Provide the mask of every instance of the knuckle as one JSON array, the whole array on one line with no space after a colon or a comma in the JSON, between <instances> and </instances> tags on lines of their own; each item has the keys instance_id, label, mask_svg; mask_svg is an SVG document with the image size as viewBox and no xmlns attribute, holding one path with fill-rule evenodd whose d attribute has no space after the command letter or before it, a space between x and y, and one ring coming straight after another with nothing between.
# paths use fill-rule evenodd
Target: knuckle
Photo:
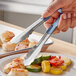
<instances>
[{"instance_id":1,"label":"knuckle","mask_svg":"<svg viewBox=\"0 0 76 76\"><path fill-rule=\"evenodd\" d=\"M70 28L74 28L76 26L72 25L71 24Z\"/></svg>"},{"instance_id":2,"label":"knuckle","mask_svg":"<svg viewBox=\"0 0 76 76\"><path fill-rule=\"evenodd\" d=\"M70 28L74 28L75 26L75 25L72 21L72 25L71 23Z\"/></svg>"},{"instance_id":3,"label":"knuckle","mask_svg":"<svg viewBox=\"0 0 76 76\"><path fill-rule=\"evenodd\" d=\"M66 32L68 30L65 29L63 30L62 31L62 32Z\"/></svg>"}]
</instances>

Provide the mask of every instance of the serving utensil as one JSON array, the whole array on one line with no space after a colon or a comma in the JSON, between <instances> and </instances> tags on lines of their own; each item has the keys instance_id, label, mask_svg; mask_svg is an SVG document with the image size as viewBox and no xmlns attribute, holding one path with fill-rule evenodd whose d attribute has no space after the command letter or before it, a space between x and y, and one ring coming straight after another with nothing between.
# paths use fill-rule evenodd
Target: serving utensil
<instances>
[{"instance_id":1,"label":"serving utensil","mask_svg":"<svg viewBox=\"0 0 76 76\"><path fill-rule=\"evenodd\" d=\"M32 48L32 50L27 53L26 57L24 57L24 65L26 66L31 64L34 60L41 50L46 41L47 41L57 27L59 22L60 16L59 17L49 28L45 33L37 45ZM13 38L10 42L13 43L17 43L23 40L28 37L29 37L30 34L38 27L50 18L52 16L50 16L46 18L40 17L42 18L40 18L35 22L27 28L19 35L18 36ZM61 15L62 14L62 10L60 8L58 11L60 14Z\"/></svg>"},{"instance_id":2,"label":"serving utensil","mask_svg":"<svg viewBox=\"0 0 76 76\"><path fill-rule=\"evenodd\" d=\"M34 48L30 51L28 53L24 59L24 65L26 66L31 64L39 53L41 51L42 47L52 34L57 27L59 22L60 17L59 17L54 24L53 23L50 27L45 33L37 45L33 47Z\"/></svg>"}]
</instances>

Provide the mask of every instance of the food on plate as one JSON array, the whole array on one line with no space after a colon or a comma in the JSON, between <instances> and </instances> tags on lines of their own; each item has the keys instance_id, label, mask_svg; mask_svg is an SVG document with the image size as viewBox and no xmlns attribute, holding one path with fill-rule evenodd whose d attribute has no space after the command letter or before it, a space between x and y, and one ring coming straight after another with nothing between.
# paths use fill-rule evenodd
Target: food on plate
<instances>
[{"instance_id":1,"label":"food on plate","mask_svg":"<svg viewBox=\"0 0 76 76\"><path fill-rule=\"evenodd\" d=\"M65 69L66 72L68 70L66 69L70 66L71 62L71 59L66 57L56 56L51 56L50 54L46 54L42 53L44 54L39 54L36 58L31 64L32 65L24 66L24 62L23 64L24 60L24 57L26 54L23 55L18 58L13 59L11 63L7 64L4 68L4 73L8 74L8 76L15 76L16 70L17 68L17 70L21 69L28 70L30 72L39 72L43 71L41 72L55 75L59 75L63 73ZM14 73L12 70L13 68L15 71ZM19 76L19 74L17 75Z\"/></svg>"},{"instance_id":2,"label":"food on plate","mask_svg":"<svg viewBox=\"0 0 76 76\"><path fill-rule=\"evenodd\" d=\"M65 63L59 66L57 66L63 70L66 70L67 69L67 65Z\"/></svg>"},{"instance_id":3,"label":"food on plate","mask_svg":"<svg viewBox=\"0 0 76 76\"><path fill-rule=\"evenodd\" d=\"M64 62L65 61L60 58L62 57L52 56L50 60L49 61L52 66L59 66L63 64Z\"/></svg>"},{"instance_id":4,"label":"food on plate","mask_svg":"<svg viewBox=\"0 0 76 76\"><path fill-rule=\"evenodd\" d=\"M11 70L12 66L13 67L11 62L7 64L6 64L3 70L5 74L8 74Z\"/></svg>"},{"instance_id":5,"label":"food on plate","mask_svg":"<svg viewBox=\"0 0 76 76\"><path fill-rule=\"evenodd\" d=\"M27 70L18 68L12 68L10 72L9 72L7 76L28 76L28 74L29 74Z\"/></svg>"},{"instance_id":6,"label":"food on plate","mask_svg":"<svg viewBox=\"0 0 76 76\"><path fill-rule=\"evenodd\" d=\"M21 42L17 43L16 48L15 46L15 51L18 50L25 49L26 48L35 46L37 43L38 42L33 41L35 42L31 42L27 39L29 38L27 38Z\"/></svg>"},{"instance_id":7,"label":"food on plate","mask_svg":"<svg viewBox=\"0 0 76 76\"><path fill-rule=\"evenodd\" d=\"M41 70L41 66L37 65L28 65L30 66L26 66L26 69L31 72L40 72Z\"/></svg>"},{"instance_id":8,"label":"food on plate","mask_svg":"<svg viewBox=\"0 0 76 76\"><path fill-rule=\"evenodd\" d=\"M32 63L33 64L42 64L40 63L44 60L49 60L51 56L48 54L41 54L38 56L37 57Z\"/></svg>"},{"instance_id":9,"label":"food on plate","mask_svg":"<svg viewBox=\"0 0 76 76\"><path fill-rule=\"evenodd\" d=\"M32 47L36 45L38 43L34 41L35 42L30 42L28 47Z\"/></svg>"},{"instance_id":10,"label":"food on plate","mask_svg":"<svg viewBox=\"0 0 76 76\"><path fill-rule=\"evenodd\" d=\"M61 68L51 67L50 69L50 73L56 75L62 74L63 70Z\"/></svg>"},{"instance_id":11,"label":"food on plate","mask_svg":"<svg viewBox=\"0 0 76 76\"><path fill-rule=\"evenodd\" d=\"M21 42L23 42L28 46L30 42L28 38L26 38L26 39Z\"/></svg>"},{"instance_id":12,"label":"food on plate","mask_svg":"<svg viewBox=\"0 0 76 76\"><path fill-rule=\"evenodd\" d=\"M27 38L21 42L17 43L16 48L15 46L15 51L18 50L19 50L23 49L28 48L29 42L28 38Z\"/></svg>"},{"instance_id":13,"label":"food on plate","mask_svg":"<svg viewBox=\"0 0 76 76\"><path fill-rule=\"evenodd\" d=\"M13 58L12 65L15 67L13 68L17 67L15 68L20 68L24 69L25 67L23 61L25 60L20 58L15 58L14 60Z\"/></svg>"},{"instance_id":14,"label":"food on plate","mask_svg":"<svg viewBox=\"0 0 76 76\"><path fill-rule=\"evenodd\" d=\"M52 56L48 54L42 54L38 56L32 63L32 65L36 65L36 64L41 66L42 70L44 73L48 73L57 75L62 74L64 70L66 70L68 65L65 63L65 60L62 60L64 59L60 56ZM66 60L67 57L65 57ZM68 61L69 61L69 60L68 59Z\"/></svg>"},{"instance_id":15,"label":"food on plate","mask_svg":"<svg viewBox=\"0 0 76 76\"><path fill-rule=\"evenodd\" d=\"M16 45L17 44L13 43L7 42L9 43L4 43L2 46L2 51L5 52L10 52L15 50Z\"/></svg>"},{"instance_id":16,"label":"food on plate","mask_svg":"<svg viewBox=\"0 0 76 76\"><path fill-rule=\"evenodd\" d=\"M3 43L8 42L16 35L12 32L10 31L6 31L4 32L3 32L1 36L1 40Z\"/></svg>"},{"instance_id":17,"label":"food on plate","mask_svg":"<svg viewBox=\"0 0 76 76\"><path fill-rule=\"evenodd\" d=\"M62 59L63 59L65 64L68 66L71 64L71 59L67 57L62 57Z\"/></svg>"},{"instance_id":18,"label":"food on plate","mask_svg":"<svg viewBox=\"0 0 76 76\"><path fill-rule=\"evenodd\" d=\"M48 73L49 72L51 67L49 61L44 61L46 60L42 61L41 65L42 69L42 70L44 73Z\"/></svg>"},{"instance_id":19,"label":"food on plate","mask_svg":"<svg viewBox=\"0 0 76 76\"><path fill-rule=\"evenodd\" d=\"M27 43L21 42L20 42L16 45L15 50L15 51L18 50L24 49L28 47L26 44Z\"/></svg>"},{"instance_id":20,"label":"food on plate","mask_svg":"<svg viewBox=\"0 0 76 76\"><path fill-rule=\"evenodd\" d=\"M23 63L24 60L20 58L16 58L12 60L13 61L5 65L4 69L4 73L8 74L11 70L13 68L19 68L24 69L25 67Z\"/></svg>"}]
</instances>

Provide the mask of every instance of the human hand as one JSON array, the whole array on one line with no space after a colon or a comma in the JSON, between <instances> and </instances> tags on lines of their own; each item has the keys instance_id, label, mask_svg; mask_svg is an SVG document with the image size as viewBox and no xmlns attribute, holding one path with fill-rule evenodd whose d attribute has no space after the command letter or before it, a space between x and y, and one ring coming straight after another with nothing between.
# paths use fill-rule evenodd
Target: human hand
<instances>
[{"instance_id":1,"label":"human hand","mask_svg":"<svg viewBox=\"0 0 76 76\"><path fill-rule=\"evenodd\" d=\"M70 28L74 28L76 25L76 0L52 0L52 1L47 9L43 14L44 19L45 18L49 16L51 16L51 18L44 23L44 25L47 29L53 24L60 14L61 13L59 13L55 10L59 10L57 9L62 8L63 14L61 15L59 23L57 28L54 33L59 33L61 31L65 32Z\"/></svg>"}]
</instances>

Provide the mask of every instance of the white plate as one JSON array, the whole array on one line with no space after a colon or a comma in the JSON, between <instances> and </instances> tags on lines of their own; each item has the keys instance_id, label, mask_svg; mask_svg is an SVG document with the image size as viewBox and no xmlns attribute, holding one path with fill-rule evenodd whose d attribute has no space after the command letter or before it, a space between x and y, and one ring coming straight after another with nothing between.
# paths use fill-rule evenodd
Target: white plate
<instances>
[{"instance_id":1,"label":"white plate","mask_svg":"<svg viewBox=\"0 0 76 76\"><path fill-rule=\"evenodd\" d=\"M63 72L63 74L62 75L58 75L59 76L76 76L76 58L73 57L60 54L51 53L47 53L53 56L58 56L67 57L71 58L72 62L71 66L69 66L68 70ZM3 72L4 65L10 62L11 62L11 60L24 54L16 54L18 55L14 55L6 57L2 59L0 59L0 76L6 76ZM42 72L37 73L29 72L29 76L55 76L55 75L42 73ZM57 75L56 75L56 76L57 76Z\"/></svg>"},{"instance_id":2,"label":"white plate","mask_svg":"<svg viewBox=\"0 0 76 76\"><path fill-rule=\"evenodd\" d=\"M22 31L18 29L13 28L0 24L0 35L5 31L7 30L12 31L15 35L15 36L19 35ZM40 40L42 36L39 36L35 34L31 34L29 37L30 42L31 41L35 41L39 42L39 40ZM49 40L45 43L48 45L48 44L52 44L54 42L50 39L47 39ZM0 54L4 53L0 51ZM1 50L1 49L0 48L0 50Z\"/></svg>"}]
</instances>

